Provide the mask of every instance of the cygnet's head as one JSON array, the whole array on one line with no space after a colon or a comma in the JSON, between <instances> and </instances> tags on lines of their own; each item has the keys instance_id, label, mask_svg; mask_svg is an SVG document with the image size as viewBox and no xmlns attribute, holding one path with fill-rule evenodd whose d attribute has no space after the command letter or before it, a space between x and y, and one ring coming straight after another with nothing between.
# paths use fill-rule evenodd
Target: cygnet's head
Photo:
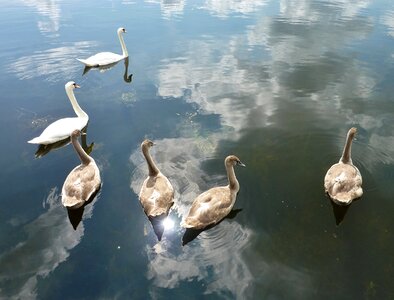
<instances>
[{"instance_id":1,"label":"cygnet's head","mask_svg":"<svg viewBox=\"0 0 394 300\"><path fill-rule=\"evenodd\" d=\"M244 167L246 166L240 161L240 160L237 156L233 155L230 155L226 157L225 161L225 165L231 165L233 166L238 165Z\"/></svg>"},{"instance_id":2,"label":"cygnet's head","mask_svg":"<svg viewBox=\"0 0 394 300\"><path fill-rule=\"evenodd\" d=\"M350 137L354 137L357 132L357 128L353 127L349 129L348 134Z\"/></svg>"},{"instance_id":3,"label":"cygnet's head","mask_svg":"<svg viewBox=\"0 0 394 300\"><path fill-rule=\"evenodd\" d=\"M82 134L81 130L77 129L75 130L71 133L71 137L73 138L77 138Z\"/></svg>"},{"instance_id":4,"label":"cygnet's head","mask_svg":"<svg viewBox=\"0 0 394 300\"><path fill-rule=\"evenodd\" d=\"M71 89L80 88L80 86L73 81L70 81L66 83L65 88L66 90Z\"/></svg>"},{"instance_id":5,"label":"cygnet's head","mask_svg":"<svg viewBox=\"0 0 394 300\"><path fill-rule=\"evenodd\" d=\"M141 147L141 149L148 149L152 147L153 145L154 147L154 143L151 140L147 139L146 139L142 142Z\"/></svg>"},{"instance_id":6,"label":"cygnet's head","mask_svg":"<svg viewBox=\"0 0 394 300\"><path fill-rule=\"evenodd\" d=\"M118 28L117 32L118 34L125 33L127 32L125 28L121 27L119 28Z\"/></svg>"}]
</instances>

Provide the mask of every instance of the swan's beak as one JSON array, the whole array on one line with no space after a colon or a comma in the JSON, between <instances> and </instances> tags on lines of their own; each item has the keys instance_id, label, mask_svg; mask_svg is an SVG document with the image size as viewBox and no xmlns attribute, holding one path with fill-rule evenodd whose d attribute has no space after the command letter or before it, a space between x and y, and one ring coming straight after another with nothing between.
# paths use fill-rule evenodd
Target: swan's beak
<instances>
[{"instance_id":1,"label":"swan's beak","mask_svg":"<svg viewBox=\"0 0 394 300\"><path fill-rule=\"evenodd\" d=\"M76 84L75 83L75 88L80 88L80 85Z\"/></svg>"},{"instance_id":2,"label":"swan's beak","mask_svg":"<svg viewBox=\"0 0 394 300\"><path fill-rule=\"evenodd\" d=\"M237 165L244 167L245 167L247 166L240 161L239 162L238 160Z\"/></svg>"}]
</instances>

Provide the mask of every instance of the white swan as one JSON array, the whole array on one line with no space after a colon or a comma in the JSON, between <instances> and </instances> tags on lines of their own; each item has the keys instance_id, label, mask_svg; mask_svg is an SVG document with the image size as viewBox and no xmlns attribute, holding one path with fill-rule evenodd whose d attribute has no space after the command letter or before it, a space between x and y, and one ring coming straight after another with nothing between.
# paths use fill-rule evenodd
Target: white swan
<instances>
[{"instance_id":1,"label":"white swan","mask_svg":"<svg viewBox=\"0 0 394 300\"><path fill-rule=\"evenodd\" d=\"M122 50L122 55L110 52L101 52L94 55L86 59L76 59L81 62L86 66L89 67L97 67L104 66L116 63L125 58L128 57L128 54L126 46L124 42L123 35L121 35L127 31L123 28L118 28L117 32L120 42Z\"/></svg>"},{"instance_id":2,"label":"white swan","mask_svg":"<svg viewBox=\"0 0 394 300\"><path fill-rule=\"evenodd\" d=\"M38 144L45 144L43 145L51 144L64 139L70 136L73 130L77 129L81 130L87 125L89 118L87 114L82 110L77 101L74 94L73 89L81 87L72 81L65 84L65 89L77 117L63 118L56 121L52 123L42 132L40 136L34 138L27 143Z\"/></svg>"},{"instance_id":3,"label":"white swan","mask_svg":"<svg viewBox=\"0 0 394 300\"><path fill-rule=\"evenodd\" d=\"M65 181L62 188L62 204L66 207L72 209L78 208L85 204L101 186L100 172L93 158L86 153L78 142L78 138L81 134L81 130L74 130L71 135L71 141L82 163L76 167L70 172Z\"/></svg>"},{"instance_id":4,"label":"white swan","mask_svg":"<svg viewBox=\"0 0 394 300\"><path fill-rule=\"evenodd\" d=\"M324 179L324 186L326 192L334 202L340 205L349 205L353 200L362 196L363 192L361 185L362 185L362 177L357 167L353 165L351 157L351 149L352 141L357 131L357 129L353 127L348 132L346 141L343 153L338 163L334 164L327 172Z\"/></svg>"},{"instance_id":5,"label":"white swan","mask_svg":"<svg viewBox=\"0 0 394 300\"><path fill-rule=\"evenodd\" d=\"M166 176L162 174L155 164L148 150L154 145L152 141L147 139L142 142L141 147L142 152L147 162L149 173L140 190L139 199L146 215L150 218L168 214L169 211L174 202L174 190L170 182Z\"/></svg>"},{"instance_id":6,"label":"white swan","mask_svg":"<svg viewBox=\"0 0 394 300\"><path fill-rule=\"evenodd\" d=\"M225 163L229 183L227 186L215 187L199 195L194 201L186 218L181 222L181 226L185 228L202 229L206 228L207 226L215 224L219 222L229 214L236 201L236 197L240 187L235 175L234 169L234 165L245 166L235 155L226 156Z\"/></svg>"}]
</instances>

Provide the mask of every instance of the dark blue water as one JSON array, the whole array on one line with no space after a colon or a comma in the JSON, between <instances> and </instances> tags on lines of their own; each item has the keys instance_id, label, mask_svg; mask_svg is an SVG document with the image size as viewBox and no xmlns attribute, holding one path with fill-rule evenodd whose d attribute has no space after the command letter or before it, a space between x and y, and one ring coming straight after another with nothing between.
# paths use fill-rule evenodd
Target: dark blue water
<instances>
[{"instance_id":1,"label":"dark blue water","mask_svg":"<svg viewBox=\"0 0 394 300\"><path fill-rule=\"evenodd\" d=\"M394 217L394 121L393 83L394 71L394 4L390 1L299 0L263 1L103 1L24 0L0 3L0 133L1 137L0 158L0 299L214 299L394 299ZM34 157L38 146L26 143L54 120L75 115L64 91L64 84L72 79L81 86L74 94L90 118L84 147L89 147L101 171L103 185L96 198L78 214L70 215L61 204L61 188L67 175L79 162L71 144ZM241 188L232 216L181 246L185 230L178 225L197 195L210 187L227 184L223 160L229 154L236 154L248 167L235 169ZM139 188L147 175L147 168L139 147L144 138L151 138L156 144L151 153L162 172L169 177L176 191L175 204L169 215L170 222L160 243L138 201ZM340 158L348 128L354 126L359 130L352 149L353 161L363 176L364 197L347 207L335 207L324 194L323 179L328 168ZM115 29L126 27L125 41L130 56L128 66L122 61L108 71L92 70L83 75L84 68L75 58L83 58L100 51L121 52Z\"/></svg>"}]
</instances>

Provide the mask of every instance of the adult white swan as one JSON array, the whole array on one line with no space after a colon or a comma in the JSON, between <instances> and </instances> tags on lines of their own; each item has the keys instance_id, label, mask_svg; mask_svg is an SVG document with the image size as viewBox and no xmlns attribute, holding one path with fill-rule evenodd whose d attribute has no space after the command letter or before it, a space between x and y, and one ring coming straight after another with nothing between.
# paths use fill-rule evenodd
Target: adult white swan
<instances>
[{"instance_id":1,"label":"adult white swan","mask_svg":"<svg viewBox=\"0 0 394 300\"><path fill-rule=\"evenodd\" d=\"M74 89L81 87L72 81L66 83L65 88L67 94L77 117L63 118L56 121L52 123L42 132L40 136L34 138L27 143L38 144L45 144L43 145L51 144L64 139L70 136L73 130L77 129L81 130L87 125L89 118L87 114L82 110L77 101L74 94Z\"/></svg>"},{"instance_id":2,"label":"adult white swan","mask_svg":"<svg viewBox=\"0 0 394 300\"><path fill-rule=\"evenodd\" d=\"M67 177L62 188L62 204L69 209L75 209L80 207L86 203L101 186L100 172L93 158L86 153L78 142L78 138L81 134L81 130L74 130L71 135L71 141L81 161L81 164L74 168Z\"/></svg>"},{"instance_id":3,"label":"adult white swan","mask_svg":"<svg viewBox=\"0 0 394 300\"><path fill-rule=\"evenodd\" d=\"M334 164L327 172L324 179L324 186L326 192L335 203L342 205L349 205L353 200L362 196L363 192L361 185L362 185L362 177L357 167L353 165L351 157L351 149L352 141L357 131L357 129L353 127L348 132L343 153L338 163Z\"/></svg>"},{"instance_id":4,"label":"adult white swan","mask_svg":"<svg viewBox=\"0 0 394 300\"><path fill-rule=\"evenodd\" d=\"M199 195L194 201L186 218L181 222L181 226L185 228L202 229L219 222L229 214L236 201L236 197L240 187L234 172L234 165L245 166L235 155L226 156L225 163L229 184L226 186L214 187Z\"/></svg>"},{"instance_id":5,"label":"adult white swan","mask_svg":"<svg viewBox=\"0 0 394 300\"><path fill-rule=\"evenodd\" d=\"M89 67L97 67L109 65L118 62L123 59L129 56L128 55L128 54L126 46L124 42L123 35L123 33L127 33L126 32L125 28L120 27L122 28L118 28L117 32L120 42L122 50L122 55L110 52L101 52L94 55L86 59L76 59L81 62L86 66Z\"/></svg>"}]
</instances>

